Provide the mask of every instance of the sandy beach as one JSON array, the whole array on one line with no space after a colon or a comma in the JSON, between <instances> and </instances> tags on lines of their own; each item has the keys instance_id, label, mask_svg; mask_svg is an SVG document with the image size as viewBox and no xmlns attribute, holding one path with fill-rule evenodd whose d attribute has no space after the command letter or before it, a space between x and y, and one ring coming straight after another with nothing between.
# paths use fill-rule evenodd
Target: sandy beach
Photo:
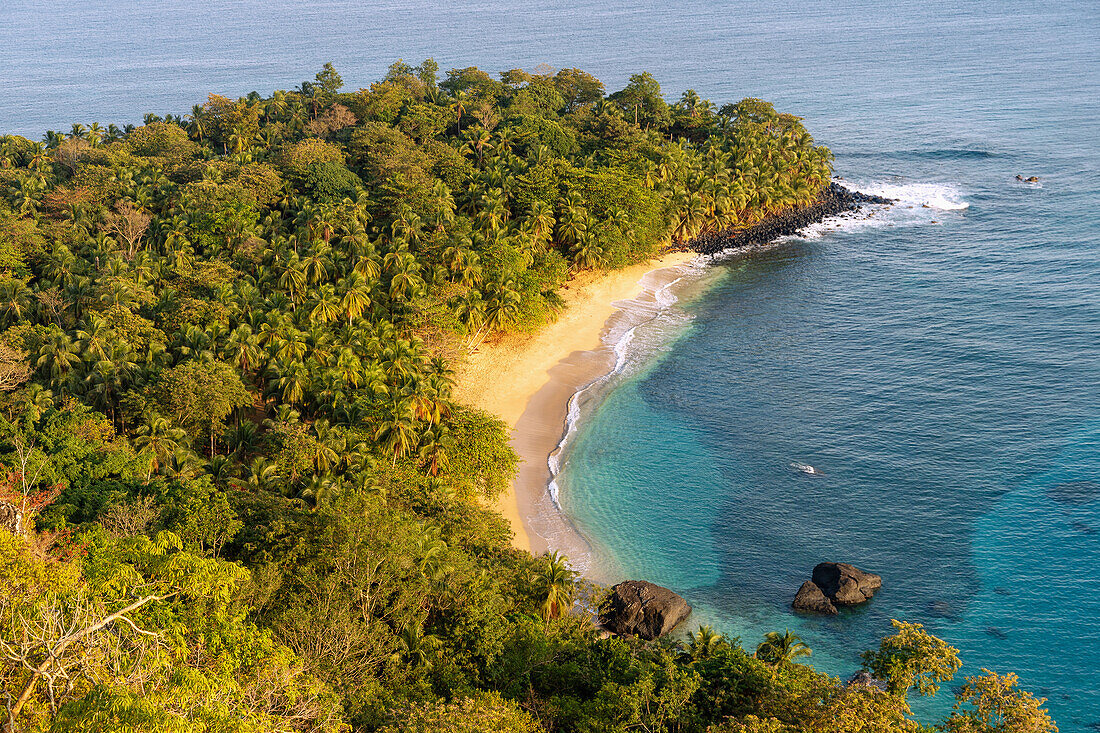
<instances>
[{"instance_id":1,"label":"sandy beach","mask_svg":"<svg viewBox=\"0 0 1100 733\"><path fill-rule=\"evenodd\" d=\"M529 522L537 503L545 499L550 476L547 460L563 436L570 397L577 391L614 367L614 352L602 341L610 320L619 310L614 303L634 299L674 279L678 272L675 268L696 258L694 253L676 252L651 261L608 273L580 273L562 293L567 305L558 320L532 335L508 335L492 343L483 344L468 357L459 371L455 395L459 401L499 415L512 429L511 443L523 461L513 487L499 498L497 508L513 526L515 546L537 553L547 550L547 536L556 534L553 527L532 531Z\"/></svg>"}]
</instances>

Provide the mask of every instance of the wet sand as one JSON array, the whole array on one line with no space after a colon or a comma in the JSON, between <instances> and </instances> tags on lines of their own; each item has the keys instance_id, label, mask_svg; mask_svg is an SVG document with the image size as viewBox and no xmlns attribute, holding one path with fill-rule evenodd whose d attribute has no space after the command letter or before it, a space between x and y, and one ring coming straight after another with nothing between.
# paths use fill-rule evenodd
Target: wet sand
<instances>
[{"instance_id":1,"label":"wet sand","mask_svg":"<svg viewBox=\"0 0 1100 733\"><path fill-rule=\"evenodd\" d=\"M515 546L536 553L544 552L553 537L556 549L563 549L557 540L568 538L567 545L581 541L557 512L544 511L551 505L547 488L551 478L548 459L564 436L569 400L577 391L611 370L615 363L614 350L602 341L620 310L614 303L637 298L655 300L652 292L679 276L678 266L697 258L693 253L676 252L658 259L605 274L581 273L563 293L567 306L557 321L528 336L508 335L496 342L481 345L459 369L455 397L461 402L496 414L512 427L511 443L523 461L513 486L498 499L496 507L512 524ZM537 532L530 524L538 516Z\"/></svg>"}]
</instances>

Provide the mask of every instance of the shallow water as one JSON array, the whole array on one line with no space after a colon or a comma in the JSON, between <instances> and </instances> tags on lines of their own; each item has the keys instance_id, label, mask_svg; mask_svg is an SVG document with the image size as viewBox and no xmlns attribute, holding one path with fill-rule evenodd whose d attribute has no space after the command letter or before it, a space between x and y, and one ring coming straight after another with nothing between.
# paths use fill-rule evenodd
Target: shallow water
<instances>
[{"instance_id":1,"label":"shallow water","mask_svg":"<svg viewBox=\"0 0 1100 733\"><path fill-rule=\"evenodd\" d=\"M1045 696L1063 731L1080 733L1100 717L1100 502L1088 482L1100 481L1100 187L1100 5L1092 1L1036 4L1003 1L791 4L768 0L746 7L708 2L504 3L213 1L168 4L129 0L56 3L0 2L0 130L32 135L81 123L139 122L144 111L184 113L211 91L233 96L293 87L333 60L351 89L369 84L398 56L414 63L432 54L444 67L580 66L619 89L633 72L651 70L673 96L689 86L720 103L757 95L804 116L810 130L837 153L837 172L864 189L904 196L913 206L824 227L771 251L702 270L677 285L681 303L633 332L622 371L587 394L558 479L561 502L595 549L581 561L611 577L642 576L683 591L704 619L755 644L763 632L790 626L807 639L821 668L845 675L895 616L922 622L962 649L968 672L980 665L1019 673L1025 686ZM793 617L786 604L816 561L842 559L884 573L886 586L868 607L830 620ZM815 478L793 470L790 462L811 463L825 473ZM1016 184L1014 174L1042 176L1041 188Z\"/></svg>"}]
</instances>

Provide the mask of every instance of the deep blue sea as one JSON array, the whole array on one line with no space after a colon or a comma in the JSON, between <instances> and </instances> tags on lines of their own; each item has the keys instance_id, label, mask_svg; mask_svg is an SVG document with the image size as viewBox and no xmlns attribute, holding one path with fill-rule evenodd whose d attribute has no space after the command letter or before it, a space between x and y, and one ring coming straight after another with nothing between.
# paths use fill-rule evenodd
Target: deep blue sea
<instances>
[{"instance_id":1,"label":"deep blue sea","mask_svg":"<svg viewBox=\"0 0 1100 733\"><path fill-rule=\"evenodd\" d=\"M1100 715L1100 3L949 2L628 2L290 2L286 0L171 3L93 0L65 3L8 0L0 4L0 130L39 137L46 128L67 130L73 122L139 123L143 112L185 113L211 91L232 96L292 88L332 60L351 89L370 84L399 56L412 63L433 55L444 69L475 64L492 71L543 64L584 67L617 90L634 71L652 71L672 100L688 86L719 103L758 95L804 117L810 130L836 153L836 172L855 187L898 197L902 203L869 219L831 222L766 252L685 270L656 317L620 337L621 370L586 392L557 477L559 503L592 548L576 562L613 578L640 577L671 586L696 606L698 617L755 645L764 632L789 627L807 639L820 669L848 675L895 618L918 621L961 649L966 668L1018 672L1025 687L1045 697L1063 732L1084 733ZM845 560L884 575L884 588L867 607L829 619L796 617L788 602L817 561ZM800 474L791 463L813 464L823 476ZM1040 185L1019 185L1016 174L1041 176ZM947 707L947 688L933 712Z\"/></svg>"}]
</instances>

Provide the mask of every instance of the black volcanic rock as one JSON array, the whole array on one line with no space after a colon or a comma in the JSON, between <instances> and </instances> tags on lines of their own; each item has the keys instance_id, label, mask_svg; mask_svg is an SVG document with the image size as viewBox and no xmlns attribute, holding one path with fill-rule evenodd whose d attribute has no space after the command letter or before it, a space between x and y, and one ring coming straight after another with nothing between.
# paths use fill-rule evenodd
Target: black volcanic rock
<instances>
[{"instance_id":1,"label":"black volcanic rock","mask_svg":"<svg viewBox=\"0 0 1100 733\"><path fill-rule=\"evenodd\" d=\"M626 581L613 587L611 596L601 609L600 620L604 627L618 635L636 635L648 640L654 640L670 632L690 614L692 609L683 598L670 590L646 581Z\"/></svg>"},{"instance_id":2,"label":"black volcanic rock","mask_svg":"<svg viewBox=\"0 0 1100 733\"><path fill-rule=\"evenodd\" d=\"M746 248L766 244L780 237L794 234L809 225L820 221L827 217L857 209L866 204L892 204L894 200L852 191L832 181L824 190L820 199L811 205L767 219L749 228L722 232L708 232L692 239L683 245L684 249L702 254L714 254L728 250Z\"/></svg>"},{"instance_id":3,"label":"black volcanic rock","mask_svg":"<svg viewBox=\"0 0 1100 733\"><path fill-rule=\"evenodd\" d=\"M800 611L836 615L838 611L832 602L822 591L820 587L811 581L806 581L800 588L792 604L794 609Z\"/></svg>"},{"instance_id":4,"label":"black volcanic rock","mask_svg":"<svg viewBox=\"0 0 1100 733\"><path fill-rule=\"evenodd\" d=\"M812 579L833 602L839 605L856 605L869 599L882 585L881 576L863 571L849 564L844 563L822 562L813 569Z\"/></svg>"},{"instance_id":5,"label":"black volcanic rock","mask_svg":"<svg viewBox=\"0 0 1100 733\"><path fill-rule=\"evenodd\" d=\"M876 678L869 671L861 670L854 674L847 682L847 687L858 686L875 687L884 692L888 689L885 681Z\"/></svg>"},{"instance_id":6,"label":"black volcanic rock","mask_svg":"<svg viewBox=\"0 0 1100 733\"><path fill-rule=\"evenodd\" d=\"M813 569L812 579L801 586L792 604L794 610L830 614L837 613L837 606L848 606L861 604L869 600L882 584L881 576L866 572L847 563L822 562Z\"/></svg>"}]
</instances>

